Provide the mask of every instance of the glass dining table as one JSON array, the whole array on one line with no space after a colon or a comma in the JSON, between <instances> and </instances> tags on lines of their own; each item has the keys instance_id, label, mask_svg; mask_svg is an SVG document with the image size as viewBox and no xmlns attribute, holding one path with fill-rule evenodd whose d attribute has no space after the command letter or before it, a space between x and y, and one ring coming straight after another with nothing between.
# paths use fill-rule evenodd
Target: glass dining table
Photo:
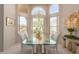
<instances>
[{"instance_id":1,"label":"glass dining table","mask_svg":"<svg viewBox=\"0 0 79 59\"><path fill-rule=\"evenodd\" d=\"M45 38L40 41L36 38L35 37L31 37L33 38L26 39L25 38L22 42L23 47L29 47L27 48L32 47L33 48L33 52L34 54L43 53L45 54L46 52L46 46L53 44L57 44L55 43L57 42L50 38Z\"/></svg>"}]
</instances>

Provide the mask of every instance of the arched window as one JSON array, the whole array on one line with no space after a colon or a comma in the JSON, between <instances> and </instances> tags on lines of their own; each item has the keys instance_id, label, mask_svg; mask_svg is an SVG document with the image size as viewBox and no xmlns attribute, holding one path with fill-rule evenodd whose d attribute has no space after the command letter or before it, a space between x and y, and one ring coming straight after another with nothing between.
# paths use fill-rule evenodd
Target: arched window
<instances>
[{"instance_id":1,"label":"arched window","mask_svg":"<svg viewBox=\"0 0 79 59\"><path fill-rule=\"evenodd\" d=\"M58 22L59 14L58 16L59 12L59 5L58 4L55 4L51 5L49 10L50 18L50 36L54 35L57 31L58 33Z\"/></svg>"},{"instance_id":2,"label":"arched window","mask_svg":"<svg viewBox=\"0 0 79 59\"><path fill-rule=\"evenodd\" d=\"M19 27L18 25L19 28L18 28L20 32L26 32L27 30L27 21L26 17L22 16L19 16L18 19L18 23Z\"/></svg>"},{"instance_id":3,"label":"arched window","mask_svg":"<svg viewBox=\"0 0 79 59\"><path fill-rule=\"evenodd\" d=\"M50 14L58 13L59 11L59 5L57 4L53 4L55 5L51 5L49 11Z\"/></svg>"},{"instance_id":4,"label":"arched window","mask_svg":"<svg viewBox=\"0 0 79 59\"><path fill-rule=\"evenodd\" d=\"M43 32L44 22L44 15L46 14L44 9L42 7L36 6L38 7L33 8L32 13L31 13L33 17L33 35L35 38L37 34L38 35L43 36Z\"/></svg>"},{"instance_id":5,"label":"arched window","mask_svg":"<svg viewBox=\"0 0 79 59\"><path fill-rule=\"evenodd\" d=\"M42 14L40 15L45 15L46 14L44 9L41 7L37 7L33 8L33 9L31 14L33 15Z\"/></svg>"}]
</instances>

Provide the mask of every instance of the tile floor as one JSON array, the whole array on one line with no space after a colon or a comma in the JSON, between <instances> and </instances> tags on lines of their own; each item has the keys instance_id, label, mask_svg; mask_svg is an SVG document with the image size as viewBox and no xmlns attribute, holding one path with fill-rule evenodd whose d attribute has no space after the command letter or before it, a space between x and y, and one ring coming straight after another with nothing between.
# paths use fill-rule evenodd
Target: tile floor
<instances>
[{"instance_id":1,"label":"tile floor","mask_svg":"<svg viewBox=\"0 0 79 59\"><path fill-rule=\"evenodd\" d=\"M7 49L3 52L0 52L0 54L31 54L33 52L29 49L25 49L25 50L26 51L22 50L21 45L20 43L16 43L15 45ZM49 54L68 54L66 53L70 54L70 52L63 48L62 47L60 44L58 47L58 52L54 52L56 51L53 49L48 49L50 50L46 53Z\"/></svg>"}]
</instances>

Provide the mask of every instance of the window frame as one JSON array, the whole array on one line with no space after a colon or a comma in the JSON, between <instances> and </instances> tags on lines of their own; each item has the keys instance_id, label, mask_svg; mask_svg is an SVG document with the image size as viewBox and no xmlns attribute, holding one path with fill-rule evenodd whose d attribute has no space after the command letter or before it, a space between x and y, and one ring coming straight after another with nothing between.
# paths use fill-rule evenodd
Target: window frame
<instances>
[{"instance_id":1,"label":"window frame","mask_svg":"<svg viewBox=\"0 0 79 59\"><path fill-rule=\"evenodd\" d=\"M42 26L43 29L42 29L44 33L44 24L45 19L42 15L43 21L43 28ZM33 27L33 22L32 21L32 34L34 32L33 29L34 26L35 27L34 25ZM34 15L34 17L32 17L32 20L34 19L33 18L38 18Z\"/></svg>"},{"instance_id":2,"label":"window frame","mask_svg":"<svg viewBox=\"0 0 79 59\"><path fill-rule=\"evenodd\" d=\"M32 8L31 13L32 16L36 16L37 15L33 13L35 13L34 10L35 12L35 7L36 9L39 8L45 13L40 14L42 15L46 15L46 10L41 6L36 6ZM36 11L37 13L37 10ZM39 11L39 13L40 13L40 12Z\"/></svg>"},{"instance_id":3,"label":"window frame","mask_svg":"<svg viewBox=\"0 0 79 59\"><path fill-rule=\"evenodd\" d=\"M18 31L21 32L20 29L20 17L24 17L26 21L26 32L28 30L27 27L28 26L27 22L28 24L27 19L29 19L25 16L19 15L18 18Z\"/></svg>"},{"instance_id":4,"label":"window frame","mask_svg":"<svg viewBox=\"0 0 79 59\"><path fill-rule=\"evenodd\" d=\"M60 8L58 7L59 8L59 12L56 12L52 14L49 14L50 19L51 21L51 17L57 17L57 22L56 20L57 24L56 26L52 26L50 24L50 30L51 28L52 27L56 27L56 31L59 32L59 16ZM51 30L49 31L51 32ZM51 35L51 33L49 34ZM49 11L49 13L50 13L50 12Z\"/></svg>"},{"instance_id":5,"label":"window frame","mask_svg":"<svg viewBox=\"0 0 79 59\"><path fill-rule=\"evenodd\" d=\"M33 31L33 28L34 26L33 26L33 18L37 18L37 14L36 13L35 14L33 14L33 10L35 8L38 7L38 8L41 8L45 12L40 14L40 12L37 13L40 14L43 19L43 27L42 27L43 29L42 29L44 33L44 24L45 22L44 22L45 21L45 17L46 17L46 10L42 6L35 6L35 7L33 7L33 9L31 10L31 15L32 15L32 35L34 31ZM32 14L33 14L33 15Z\"/></svg>"}]
</instances>

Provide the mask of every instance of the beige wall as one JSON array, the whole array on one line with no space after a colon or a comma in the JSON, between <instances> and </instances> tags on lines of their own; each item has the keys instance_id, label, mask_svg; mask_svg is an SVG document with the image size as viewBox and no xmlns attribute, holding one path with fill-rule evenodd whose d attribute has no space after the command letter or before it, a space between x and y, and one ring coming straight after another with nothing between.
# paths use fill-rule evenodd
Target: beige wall
<instances>
[{"instance_id":1,"label":"beige wall","mask_svg":"<svg viewBox=\"0 0 79 59\"><path fill-rule=\"evenodd\" d=\"M64 34L68 33L67 32L67 31L63 24L64 24L64 20L67 19L68 16L72 13L76 11L79 11L79 4L63 4L65 5L60 5L62 6L60 10L60 20L59 18L60 22L60 27L59 27L61 32ZM79 33L78 35L79 31L78 29L77 34L79 37Z\"/></svg>"},{"instance_id":2,"label":"beige wall","mask_svg":"<svg viewBox=\"0 0 79 59\"><path fill-rule=\"evenodd\" d=\"M15 39L15 25L13 26L6 26L6 16L12 18L14 19L12 20L16 20L16 15L15 11L16 13L15 5L10 4L9 6L9 4L5 4L4 7L4 49L6 49L14 44L15 44L16 40Z\"/></svg>"}]
</instances>

